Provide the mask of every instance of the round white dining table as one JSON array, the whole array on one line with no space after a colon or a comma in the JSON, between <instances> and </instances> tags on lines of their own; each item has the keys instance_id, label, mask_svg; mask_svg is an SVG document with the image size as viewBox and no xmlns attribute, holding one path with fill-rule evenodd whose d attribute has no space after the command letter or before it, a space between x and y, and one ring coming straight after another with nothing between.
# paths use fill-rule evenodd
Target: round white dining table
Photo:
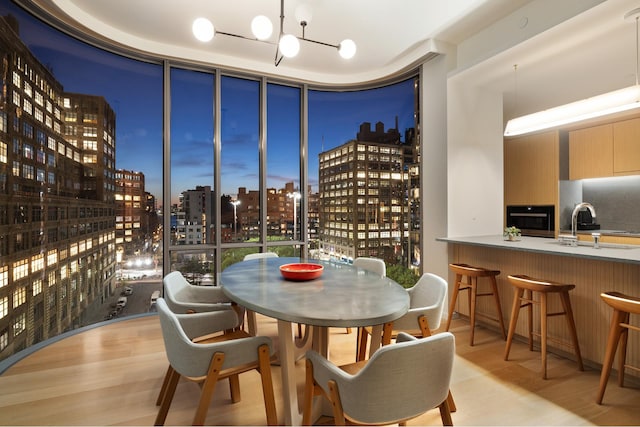
<instances>
[{"instance_id":1,"label":"round white dining table","mask_svg":"<svg viewBox=\"0 0 640 427\"><path fill-rule=\"evenodd\" d=\"M296 425L301 423L295 377L296 345L291 323L298 323L313 326L312 347L328 357L328 327L355 327L374 326L370 354L379 347L383 324L401 317L409 309L409 296L405 289L389 278L347 264L296 258L274 257L239 262L228 267L221 273L221 283L224 292L230 299L249 310L278 320L279 353L284 399L284 424ZM284 279L280 271L280 265L300 262L309 262L322 265L324 269L320 277L309 281L293 281Z\"/></svg>"}]
</instances>

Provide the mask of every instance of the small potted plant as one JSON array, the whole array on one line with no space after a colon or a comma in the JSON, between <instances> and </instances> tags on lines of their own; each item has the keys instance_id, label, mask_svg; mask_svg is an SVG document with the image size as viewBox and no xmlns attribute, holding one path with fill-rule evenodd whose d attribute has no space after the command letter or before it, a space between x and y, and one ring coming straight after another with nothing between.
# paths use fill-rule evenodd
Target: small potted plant
<instances>
[{"instance_id":1,"label":"small potted plant","mask_svg":"<svg viewBox=\"0 0 640 427\"><path fill-rule=\"evenodd\" d=\"M514 226L510 226L512 227L505 227L503 234L504 240L513 241L515 241L520 240L521 234L521 230Z\"/></svg>"}]
</instances>

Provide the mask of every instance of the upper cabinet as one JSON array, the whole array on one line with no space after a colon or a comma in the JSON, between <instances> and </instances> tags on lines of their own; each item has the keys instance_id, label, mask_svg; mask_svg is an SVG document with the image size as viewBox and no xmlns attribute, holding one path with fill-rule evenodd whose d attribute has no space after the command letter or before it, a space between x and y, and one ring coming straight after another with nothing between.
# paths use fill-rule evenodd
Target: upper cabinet
<instances>
[{"instance_id":1,"label":"upper cabinet","mask_svg":"<svg viewBox=\"0 0 640 427\"><path fill-rule=\"evenodd\" d=\"M504 199L505 205L558 205L558 187L560 158L559 149L559 135L557 130L507 139L504 142Z\"/></svg>"},{"instance_id":2,"label":"upper cabinet","mask_svg":"<svg viewBox=\"0 0 640 427\"><path fill-rule=\"evenodd\" d=\"M569 179L576 180L587 178L593 178L640 174L640 118L633 118L575 130L569 131Z\"/></svg>"},{"instance_id":3,"label":"upper cabinet","mask_svg":"<svg viewBox=\"0 0 640 427\"><path fill-rule=\"evenodd\" d=\"M613 171L615 175L640 174L640 118L617 122L613 124Z\"/></svg>"},{"instance_id":4,"label":"upper cabinet","mask_svg":"<svg viewBox=\"0 0 640 427\"><path fill-rule=\"evenodd\" d=\"M607 124L580 129L569 132L569 179L576 180L587 178L592 178L613 176L614 140L613 124Z\"/></svg>"}]
</instances>

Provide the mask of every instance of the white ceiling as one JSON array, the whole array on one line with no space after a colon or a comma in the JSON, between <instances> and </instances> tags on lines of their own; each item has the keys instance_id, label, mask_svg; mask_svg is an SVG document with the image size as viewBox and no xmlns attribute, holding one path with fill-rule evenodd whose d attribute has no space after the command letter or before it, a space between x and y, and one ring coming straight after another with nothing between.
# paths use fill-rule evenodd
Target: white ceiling
<instances>
[{"instance_id":1,"label":"white ceiling","mask_svg":"<svg viewBox=\"0 0 640 427\"><path fill-rule=\"evenodd\" d=\"M359 48L354 59L344 61L333 48L302 42L299 57L283 60L279 67L274 66L275 46L257 42L219 35L210 43L198 42L191 33L191 22L200 15L209 18L220 31L250 36L250 21L257 14L268 15L278 30L280 0L264 0L15 0L41 10L65 24L104 41L148 54L179 58L198 63L328 85L357 85L384 79L407 70L434 51L435 41L459 46L457 55L458 69L451 74L488 91L504 93L505 117L509 118L632 85L635 81L636 63L635 23L622 19L626 13L640 6L639 0L287 0L285 6L285 31L301 33L295 19L295 8L302 3L310 5L313 15L306 31L306 37L336 45L344 38L352 38ZM466 63L460 52L464 47L478 55ZM591 8L571 18L574 14L594 4Z\"/></svg>"},{"instance_id":2,"label":"white ceiling","mask_svg":"<svg viewBox=\"0 0 640 427\"><path fill-rule=\"evenodd\" d=\"M205 17L212 21L217 30L251 37L250 24L253 17L262 14L270 18L275 27L271 42L278 40L280 0L133 0L37 0L32 2L67 24L104 40L148 53L185 59L213 65L323 84L360 84L385 78L409 68L434 50L432 42L446 33L446 42L456 43L521 6L531 0L286 0L284 30L301 37L301 28L296 21L295 12L300 5L307 5L313 13L305 32L307 38L335 45L347 38L354 40L357 46L356 57L350 60L341 59L336 49L307 42L301 42L300 54L294 59L285 58L277 68L274 64L276 46L217 34L209 43L198 42L191 33L192 21L198 17ZM462 18L465 25L457 25Z\"/></svg>"}]
</instances>

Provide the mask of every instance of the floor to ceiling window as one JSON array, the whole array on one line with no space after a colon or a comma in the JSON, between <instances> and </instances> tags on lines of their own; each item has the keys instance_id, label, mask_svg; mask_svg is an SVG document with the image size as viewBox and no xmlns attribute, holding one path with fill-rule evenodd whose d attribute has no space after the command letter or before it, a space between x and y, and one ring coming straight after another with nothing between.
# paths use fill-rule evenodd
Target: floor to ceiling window
<instances>
[{"instance_id":1,"label":"floor to ceiling window","mask_svg":"<svg viewBox=\"0 0 640 427\"><path fill-rule=\"evenodd\" d=\"M412 255L414 245L409 241L413 231L418 227L417 216L411 214L412 199L418 195L418 181L410 178L419 163L419 145L415 122L417 97L415 78L381 88L348 92L337 92L313 90L309 92L309 178L313 191L317 191L321 202L318 207L317 257L351 262L355 257L370 256L382 258L389 265L397 265L406 268L419 266L419 259Z\"/></svg>"},{"instance_id":2,"label":"floor to ceiling window","mask_svg":"<svg viewBox=\"0 0 640 427\"><path fill-rule=\"evenodd\" d=\"M367 90L338 91L318 90L296 82L272 81L265 77L237 76L228 71L168 61L126 57L83 43L35 19L9 2L0 3L0 25L17 31L0 31L0 53L2 60L0 111L0 359L69 330L116 317L153 311L152 296L162 292L162 276L170 270L181 270L194 285L216 285L218 273L248 253L270 251L283 256L306 256L348 263L357 256L375 256L404 269L419 269L419 140L415 77ZM169 134L164 133L163 117L168 117Z\"/></svg>"},{"instance_id":3,"label":"floor to ceiling window","mask_svg":"<svg viewBox=\"0 0 640 427\"><path fill-rule=\"evenodd\" d=\"M214 158L213 132L214 128L214 74L210 73L176 68L172 68L170 74L171 115L170 128L170 167L168 172L171 178L170 190L171 206L170 231L167 235L170 245L179 249L170 251L170 270L180 270L191 283L202 284L213 284L215 259L212 247L215 241L215 237ZM178 250L181 248L193 248L188 250Z\"/></svg>"},{"instance_id":4,"label":"floor to ceiling window","mask_svg":"<svg viewBox=\"0 0 640 427\"><path fill-rule=\"evenodd\" d=\"M128 58L98 49L68 36L33 18L9 2L1 2L0 7L2 34L0 41L2 97L0 101L0 225L0 345L0 359L66 331L107 319L148 310L150 293L161 288L162 266L162 234L157 209L162 188L162 66Z\"/></svg>"}]
</instances>

